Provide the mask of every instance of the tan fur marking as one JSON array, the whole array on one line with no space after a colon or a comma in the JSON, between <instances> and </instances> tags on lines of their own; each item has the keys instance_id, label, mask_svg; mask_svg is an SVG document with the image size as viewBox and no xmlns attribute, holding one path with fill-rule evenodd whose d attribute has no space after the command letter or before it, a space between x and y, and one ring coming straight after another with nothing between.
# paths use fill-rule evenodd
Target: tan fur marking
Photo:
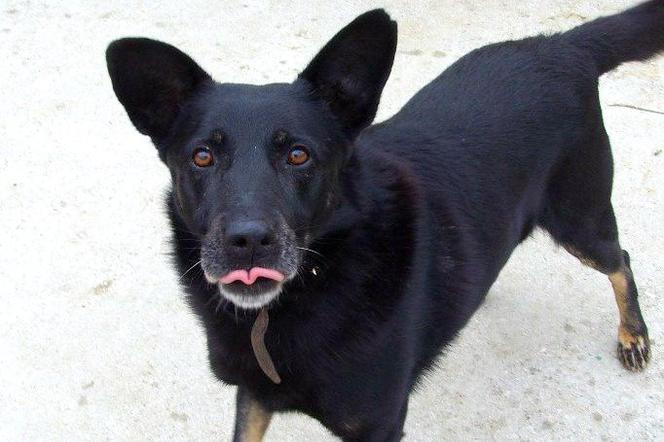
<instances>
[{"instance_id":1,"label":"tan fur marking","mask_svg":"<svg viewBox=\"0 0 664 442\"><path fill-rule=\"evenodd\" d=\"M624 328L625 327L620 326L619 329L618 339L621 344L626 348L630 348L632 344L641 345L644 341L643 337L636 336Z\"/></svg>"},{"instance_id":2,"label":"tan fur marking","mask_svg":"<svg viewBox=\"0 0 664 442\"><path fill-rule=\"evenodd\" d=\"M247 412L246 419L247 425L242 434L240 440L243 442L261 442L265 434L271 419L272 414L266 411L256 402L252 402L246 411Z\"/></svg>"},{"instance_id":3,"label":"tan fur marking","mask_svg":"<svg viewBox=\"0 0 664 442\"><path fill-rule=\"evenodd\" d=\"M622 363L624 367L631 371L640 371L646 368L650 358L650 344L647 336L635 335L626 329L621 325L619 328L618 342L619 341L617 350L619 359Z\"/></svg>"},{"instance_id":4,"label":"tan fur marking","mask_svg":"<svg viewBox=\"0 0 664 442\"><path fill-rule=\"evenodd\" d=\"M621 326L629 325L629 306L628 302L629 292L629 277L627 273L629 270L624 268L609 275L609 279L613 287L615 298L619 309Z\"/></svg>"}]
</instances>

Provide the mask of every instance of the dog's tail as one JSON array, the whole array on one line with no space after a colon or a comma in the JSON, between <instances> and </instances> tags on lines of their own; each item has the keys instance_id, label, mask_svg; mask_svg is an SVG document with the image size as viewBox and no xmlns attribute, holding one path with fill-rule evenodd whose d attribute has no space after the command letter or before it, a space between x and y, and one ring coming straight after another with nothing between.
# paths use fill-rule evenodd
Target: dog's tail
<instances>
[{"instance_id":1,"label":"dog's tail","mask_svg":"<svg viewBox=\"0 0 664 442\"><path fill-rule=\"evenodd\" d=\"M664 50L664 0L651 0L618 14L599 18L575 28L563 34L562 37L575 46L587 51L595 61L599 76L615 68L623 62L643 60L651 57Z\"/></svg>"}]
</instances>

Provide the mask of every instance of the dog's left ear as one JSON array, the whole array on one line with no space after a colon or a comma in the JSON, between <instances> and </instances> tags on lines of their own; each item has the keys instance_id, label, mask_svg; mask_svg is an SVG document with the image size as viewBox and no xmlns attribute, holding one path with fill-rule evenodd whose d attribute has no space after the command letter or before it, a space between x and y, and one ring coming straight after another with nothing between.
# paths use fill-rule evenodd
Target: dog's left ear
<instances>
[{"instance_id":1,"label":"dog's left ear","mask_svg":"<svg viewBox=\"0 0 664 442\"><path fill-rule=\"evenodd\" d=\"M325 101L351 137L355 137L360 131L371 123L375 116L382 91L391 71L397 44L397 25L383 9L377 9L362 14L338 33L314 58L299 77L309 82L313 88L313 92Z\"/></svg>"}]
</instances>

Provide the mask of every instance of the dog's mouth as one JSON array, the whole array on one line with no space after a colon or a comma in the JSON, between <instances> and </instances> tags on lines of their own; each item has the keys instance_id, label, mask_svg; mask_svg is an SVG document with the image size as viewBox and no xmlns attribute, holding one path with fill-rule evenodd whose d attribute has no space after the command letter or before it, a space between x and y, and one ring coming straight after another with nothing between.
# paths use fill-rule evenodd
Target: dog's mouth
<instances>
[{"instance_id":1,"label":"dog's mouth","mask_svg":"<svg viewBox=\"0 0 664 442\"><path fill-rule=\"evenodd\" d=\"M260 267L254 267L249 270L234 270L223 276L218 281L223 284L228 285L238 282L240 282L245 285L250 286L262 279L265 280L270 280L278 282L282 282L285 278L284 274L276 270Z\"/></svg>"},{"instance_id":2,"label":"dog's mouth","mask_svg":"<svg viewBox=\"0 0 664 442\"><path fill-rule=\"evenodd\" d=\"M220 293L223 297L238 307L246 309L258 309L268 304L277 298L281 292L283 283L288 279L284 273L275 269L260 267L254 267L248 270L242 269L233 270L218 278L212 277L206 272L205 275L208 282L217 285Z\"/></svg>"}]
</instances>

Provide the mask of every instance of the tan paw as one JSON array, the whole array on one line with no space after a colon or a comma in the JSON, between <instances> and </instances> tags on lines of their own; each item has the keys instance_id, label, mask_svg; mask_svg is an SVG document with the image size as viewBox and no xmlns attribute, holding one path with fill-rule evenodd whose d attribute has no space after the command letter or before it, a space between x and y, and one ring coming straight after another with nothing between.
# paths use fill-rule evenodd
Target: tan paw
<instances>
[{"instance_id":1,"label":"tan paw","mask_svg":"<svg viewBox=\"0 0 664 442\"><path fill-rule=\"evenodd\" d=\"M642 371L647 365L650 359L650 343L647 335L636 335L629 332L621 327L619 330L618 344L617 349L618 357L624 367L631 371Z\"/></svg>"}]
</instances>

